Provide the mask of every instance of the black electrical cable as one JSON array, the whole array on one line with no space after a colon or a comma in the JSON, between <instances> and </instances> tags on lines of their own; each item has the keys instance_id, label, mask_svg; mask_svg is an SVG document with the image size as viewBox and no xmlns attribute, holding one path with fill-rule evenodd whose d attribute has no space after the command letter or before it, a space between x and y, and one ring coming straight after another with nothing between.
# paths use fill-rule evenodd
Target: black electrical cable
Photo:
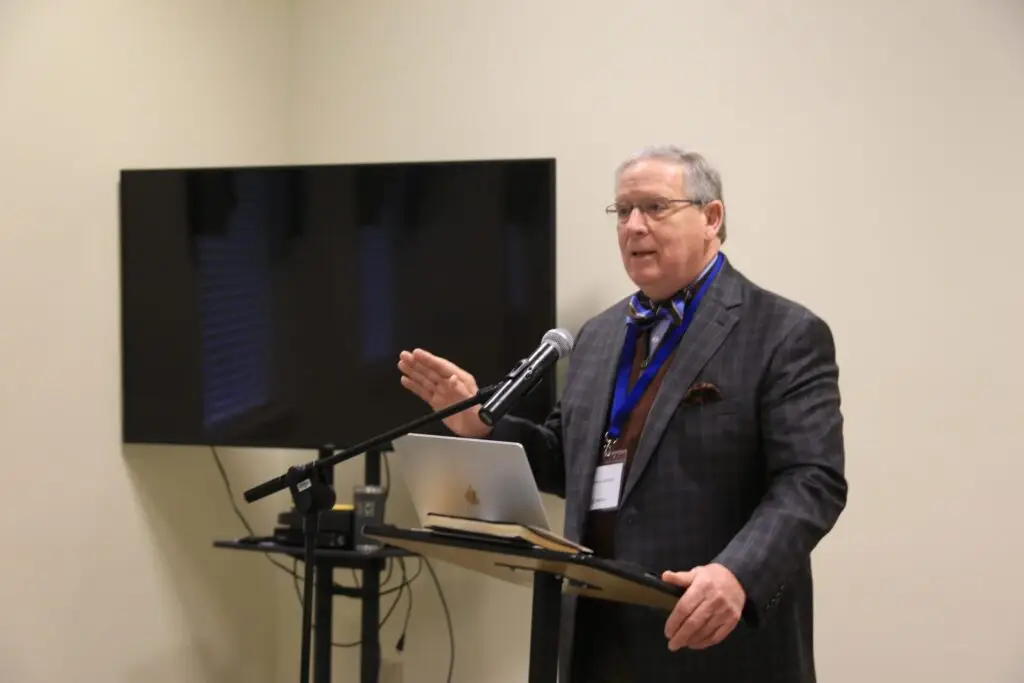
<instances>
[{"instance_id":1,"label":"black electrical cable","mask_svg":"<svg viewBox=\"0 0 1024 683\"><path fill-rule=\"evenodd\" d=\"M437 576L428 558L423 558L423 561L426 565L434 582L445 616L448 628L450 648L450 655L447 682L451 683L453 675L455 652L455 643L453 625L450 612L439 581Z\"/></svg>"},{"instance_id":2,"label":"black electrical cable","mask_svg":"<svg viewBox=\"0 0 1024 683\"><path fill-rule=\"evenodd\" d=\"M388 610L380 622L380 628L384 625L397 606L404 592L408 591L408 599L402 632L395 647L399 651L403 651L412 609L412 584L419 576L425 563L435 585L445 615L449 636L450 652L447 682L451 683L454 669L455 649L454 631L450 611L439 580L428 558L416 557L420 562L416 572L408 578L404 558L398 558L402 577L400 585L381 591L380 596L397 593ZM211 451L220 474L233 510L250 536L256 536L253 530L236 503L230 482L216 447L211 446ZM294 557L291 569L279 562L268 553L262 553L272 564L293 577L294 585L300 606L302 602L302 594L299 582L298 565L299 559ZM385 480L384 493L385 501L388 497L391 481L390 470L387 455L384 453ZM349 643L332 642L332 646L342 648L360 646L361 640ZM382 587L390 580L393 568L390 559Z\"/></svg>"},{"instance_id":3,"label":"black electrical cable","mask_svg":"<svg viewBox=\"0 0 1024 683\"><path fill-rule=\"evenodd\" d=\"M413 600L413 592L411 584L409 587L407 606L401 635L396 643L396 650L400 652L404 651L405 640L412 610ZM399 558L403 580L406 574L405 558ZM422 570L422 560L418 569Z\"/></svg>"},{"instance_id":4,"label":"black electrical cable","mask_svg":"<svg viewBox=\"0 0 1024 683\"><path fill-rule=\"evenodd\" d=\"M237 505L230 482L216 447L210 446L217 467L219 471L231 505L236 515L250 536L255 536L253 529ZM268 553L262 554L275 566L297 579L298 575L291 569L277 560Z\"/></svg>"},{"instance_id":5,"label":"black electrical cable","mask_svg":"<svg viewBox=\"0 0 1024 683\"><path fill-rule=\"evenodd\" d=\"M441 584L431 564L427 558L417 557L421 562L417 572L409 582L413 582L419 574L424 564L426 564L437 591L445 616L449 637L450 653L447 683L451 683L453 678L455 654L455 645L454 630L450 612ZM410 586L408 603L403 632L396 647L400 652L404 647L405 635L412 607L412 591ZM390 491L391 477L387 453L382 453L383 457L386 483L384 487L384 498L386 503Z\"/></svg>"}]
</instances>

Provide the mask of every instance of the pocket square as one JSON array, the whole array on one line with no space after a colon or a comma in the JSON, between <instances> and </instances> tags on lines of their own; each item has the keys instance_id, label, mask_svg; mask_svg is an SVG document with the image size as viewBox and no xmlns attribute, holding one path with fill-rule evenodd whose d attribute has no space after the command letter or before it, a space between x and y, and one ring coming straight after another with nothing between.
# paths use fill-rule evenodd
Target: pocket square
<instances>
[{"instance_id":1,"label":"pocket square","mask_svg":"<svg viewBox=\"0 0 1024 683\"><path fill-rule=\"evenodd\" d=\"M688 405L703 405L716 402L722 400L722 395L720 390L715 384L708 382L700 382L690 387L683 398L683 404Z\"/></svg>"}]
</instances>

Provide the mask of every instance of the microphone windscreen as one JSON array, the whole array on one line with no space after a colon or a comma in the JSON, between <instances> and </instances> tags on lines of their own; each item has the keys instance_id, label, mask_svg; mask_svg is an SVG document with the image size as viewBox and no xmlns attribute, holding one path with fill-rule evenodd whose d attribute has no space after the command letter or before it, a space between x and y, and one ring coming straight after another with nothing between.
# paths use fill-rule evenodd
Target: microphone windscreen
<instances>
[{"instance_id":1,"label":"microphone windscreen","mask_svg":"<svg viewBox=\"0 0 1024 683\"><path fill-rule=\"evenodd\" d=\"M565 358L572 352L575 342L573 335L565 329L559 328L555 328L546 332L542 338L542 342L547 342L554 346L558 354L559 359Z\"/></svg>"}]
</instances>

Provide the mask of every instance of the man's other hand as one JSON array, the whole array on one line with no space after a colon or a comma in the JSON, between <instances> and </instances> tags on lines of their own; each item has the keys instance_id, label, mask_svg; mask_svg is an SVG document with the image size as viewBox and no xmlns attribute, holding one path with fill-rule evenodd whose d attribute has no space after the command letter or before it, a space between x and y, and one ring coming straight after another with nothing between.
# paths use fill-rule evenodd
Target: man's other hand
<instances>
[{"instance_id":1,"label":"man's other hand","mask_svg":"<svg viewBox=\"0 0 1024 683\"><path fill-rule=\"evenodd\" d=\"M700 566L684 572L663 572L662 580L686 589L664 625L669 649L674 652L684 647L692 649L703 649L721 642L734 628L739 621L746 598L744 589L732 573L720 564Z\"/></svg>"}]
</instances>

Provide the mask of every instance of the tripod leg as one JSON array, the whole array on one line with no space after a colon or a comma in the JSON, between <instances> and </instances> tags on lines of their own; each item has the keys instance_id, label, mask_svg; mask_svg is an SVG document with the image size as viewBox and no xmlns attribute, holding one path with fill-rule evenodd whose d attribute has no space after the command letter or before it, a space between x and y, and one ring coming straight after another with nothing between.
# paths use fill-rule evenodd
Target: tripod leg
<instances>
[{"instance_id":1,"label":"tripod leg","mask_svg":"<svg viewBox=\"0 0 1024 683\"><path fill-rule=\"evenodd\" d=\"M304 580L301 647L300 683L310 683L310 652L314 589L314 583L317 530L319 511L314 511L305 515L304 520L305 553L304 568Z\"/></svg>"},{"instance_id":2,"label":"tripod leg","mask_svg":"<svg viewBox=\"0 0 1024 683\"><path fill-rule=\"evenodd\" d=\"M561 614L561 577L540 571L534 573L529 674L529 683L556 683L558 670L558 651Z\"/></svg>"},{"instance_id":3,"label":"tripod leg","mask_svg":"<svg viewBox=\"0 0 1024 683\"><path fill-rule=\"evenodd\" d=\"M362 683L377 683L379 676L381 657L379 636L380 608L380 577L382 560L373 559L366 562L363 569L362 596L361 604L362 614L362 645L360 667L360 679Z\"/></svg>"},{"instance_id":4,"label":"tripod leg","mask_svg":"<svg viewBox=\"0 0 1024 683\"><path fill-rule=\"evenodd\" d=\"M329 560L319 559L316 563L315 598L314 602L315 624L313 636L313 679L315 683L331 683L332 653L333 600L333 566Z\"/></svg>"}]
</instances>

